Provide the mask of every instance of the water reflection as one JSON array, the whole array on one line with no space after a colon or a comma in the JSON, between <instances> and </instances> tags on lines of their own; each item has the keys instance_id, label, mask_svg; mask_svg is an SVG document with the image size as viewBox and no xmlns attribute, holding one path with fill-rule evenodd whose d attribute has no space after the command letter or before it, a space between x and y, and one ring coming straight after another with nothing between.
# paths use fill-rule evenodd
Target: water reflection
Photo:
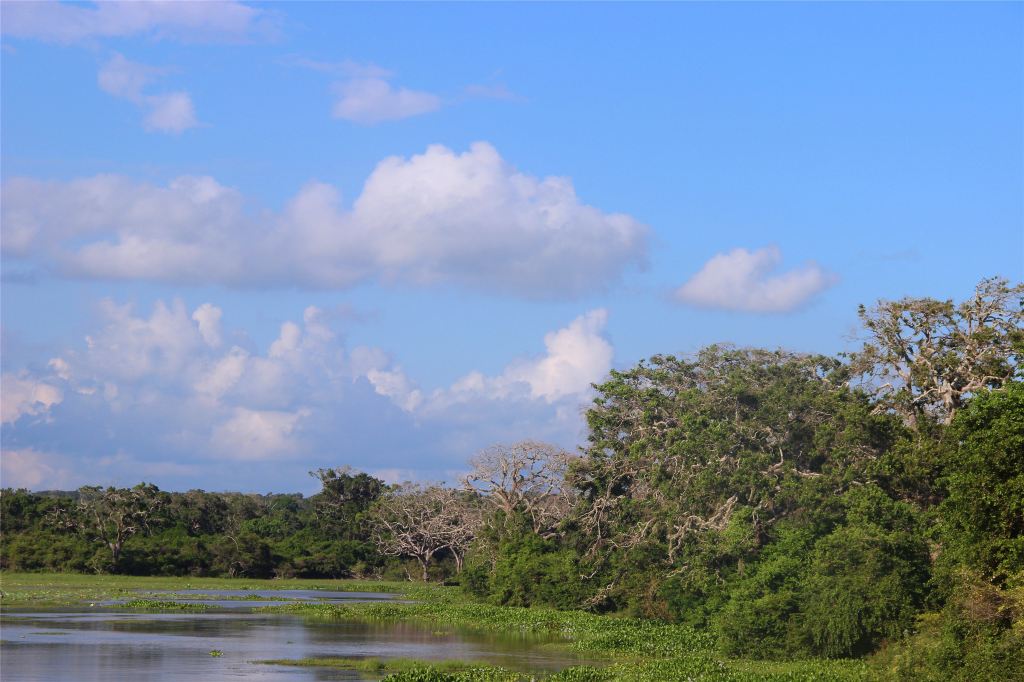
<instances>
[{"instance_id":1,"label":"water reflection","mask_svg":"<svg viewBox=\"0 0 1024 682\"><path fill-rule=\"evenodd\" d=\"M253 660L280 658L335 657L417 658L430 660L471 659L525 671L552 671L580 662L563 651L541 646L549 640L534 637L494 636L400 624L388 625L341 621L307 620L295 615L234 612L190 613L145 613L102 610L5 613L0 620L0 679L32 682L60 680L98 681L123 680L215 680L242 677L254 680L369 680L377 677L354 671L258 665ZM224 654L213 658L208 653L217 648Z\"/></svg>"}]
</instances>

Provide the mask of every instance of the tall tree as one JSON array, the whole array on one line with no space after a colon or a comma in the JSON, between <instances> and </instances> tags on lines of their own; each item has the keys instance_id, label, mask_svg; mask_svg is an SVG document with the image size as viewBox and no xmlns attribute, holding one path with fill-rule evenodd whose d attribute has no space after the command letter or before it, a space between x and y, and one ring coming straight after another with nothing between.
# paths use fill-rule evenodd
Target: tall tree
<instances>
[{"instance_id":1,"label":"tall tree","mask_svg":"<svg viewBox=\"0 0 1024 682\"><path fill-rule=\"evenodd\" d=\"M601 563L619 564L604 593L614 593L616 581L634 579L638 570L656 574L654 581L696 569L702 557L720 554L715 540L734 524L752 549L764 544L778 521L832 498L867 478L865 471L891 441L892 418L872 414L867 397L846 387L842 364L833 359L775 351L712 346L690 359L659 355L626 372L613 371L610 379L597 387L599 394L589 412L590 442L586 457L572 470L572 481L582 494L577 520L586 540L585 554Z\"/></svg>"},{"instance_id":2,"label":"tall tree","mask_svg":"<svg viewBox=\"0 0 1024 682\"><path fill-rule=\"evenodd\" d=\"M462 481L467 489L483 493L485 503L500 516L499 524L509 523L517 513L528 519L534 533L549 537L566 516L573 504L574 490L566 484L566 475L571 464L577 458L559 447L543 442L527 440L510 445L495 445L481 452L470 460L471 471Z\"/></svg>"},{"instance_id":3,"label":"tall tree","mask_svg":"<svg viewBox=\"0 0 1024 682\"><path fill-rule=\"evenodd\" d=\"M861 351L852 355L852 368L877 395L879 409L893 409L911 424L916 424L922 416L928 415L948 425L969 396L984 389L997 388L1021 374L1020 356L1024 349L1024 284L1011 285L1006 278L983 279L977 286L974 296L958 304L929 298L905 298L895 301L882 301L870 308L860 307L859 314L868 336Z\"/></svg>"},{"instance_id":4,"label":"tall tree","mask_svg":"<svg viewBox=\"0 0 1024 682\"><path fill-rule=\"evenodd\" d=\"M53 517L59 525L77 530L91 540L100 543L110 551L112 569L116 570L126 541L141 531L147 530L158 521L158 513L163 505L158 487L151 484L141 483L131 488L121 488L93 486L85 486L79 489L78 501L74 509L60 508Z\"/></svg>"},{"instance_id":5,"label":"tall tree","mask_svg":"<svg viewBox=\"0 0 1024 682\"><path fill-rule=\"evenodd\" d=\"M350 467L322 468L309 473L321 482L322 489L313 499L316 518L343 539L351 539L361 536L360 524L364 514L386 489L384 482L365 473L355 472Z\"/></svg>"},{"instance_id":6,"label":"tall tree","mask_svg":"<svg viewBox=\"0 0 1024 682\"><path fill-rule=\"evenodd\" d=\"M372 518L373 537L380 551L383 555L414 558L419 564L423 581L429 580L429 567L438 554L448 550L452 555L460 571L465 551L477 531L479 517L474 508L473 501L460 491L440 486L428 486L406 483L394 487L379 499L374 508Z\"/></svg>"}]
</instances>

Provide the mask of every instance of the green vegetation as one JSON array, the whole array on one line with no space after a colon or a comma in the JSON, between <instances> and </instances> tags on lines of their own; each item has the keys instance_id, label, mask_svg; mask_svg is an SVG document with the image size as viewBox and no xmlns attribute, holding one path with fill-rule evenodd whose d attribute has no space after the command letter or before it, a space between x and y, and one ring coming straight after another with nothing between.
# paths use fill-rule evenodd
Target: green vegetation
<instances>
[{"instance_id":1,"label":"green vegetation","mask_svg":"<svg viewBox=\"0 0 1024 682\"><path fill-rule=\"evenodd\" d=\"M415 577L454 582L471 601L454 599L452 589L403 590L419 600L413 604L291 604L277 609L318 617L431 623L553 636L578 652L609 658L606 667L575 667L550 680L813 679L1000 680L1020 678L1024 669L1024 366L1024 286L990 278L962 303L909 298L860 309L865 334L862 349L839 358L713 345L688 358L660 355L607 377L587 414L589 440L577 455L534 441L490 448L473 459L463 487L391 485L342 469L314 471L323 488L316 496L165 493L151 486L45 494L6 490L0 495L1 567L10 570L88 570L157 575L276 577ZM517 673L493 668L447 670L411 664L392 679L518 679ZM38 602L22 578L6 575L4 604ZM54 602L89 591L55 587Z\"/></svg>"},{"instance_id":2,"label":"green vegetation","mask_svg":"<svg viewBox=\"0 0 1024 682\"><path fill-rule=\"evenodd\" d=\"M291 589L374 592L403 594L411 589L412 584L405 582L293 579L265 580L236 578L168 577L150 577L63 573L58 574L2 572L0 576L0 608L42 608L93 604L104 601L134 598L157 593L163 598L180 590L287 590ZM189 595L191 600L203 595Z\"/></svg>"},{"instance_id":3,"label":"green vegetation","mask_svg":"<svg viewBox=\"0 0 1024 682\"><path fill-rule=\"evenodd\" d=\"M132 575L209 576L264 578L347 578L381 573L384 561L371 541L363 516L382 491L383 483L365 474L354 474L343 469L312 472L322 483L322 492L308 499L300 495L250 495L196 491L169 494L145 483L130 489L86 487L74 492L32 493L7 489L0 494L0 568L13 571L108 572Z\"/></svg>"}]
</instances>

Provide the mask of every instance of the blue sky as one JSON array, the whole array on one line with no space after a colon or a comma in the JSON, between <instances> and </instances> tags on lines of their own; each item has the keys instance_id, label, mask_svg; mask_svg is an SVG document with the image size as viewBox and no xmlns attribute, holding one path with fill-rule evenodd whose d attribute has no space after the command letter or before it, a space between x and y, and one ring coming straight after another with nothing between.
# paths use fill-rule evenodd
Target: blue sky
<instances>
[{"instance_id":1,"label":"blue sky","mask_svg":"<svg viewBox=\"0 0 1024 682\"><path fill-rule=\"evenodd\" d=\"M1024 10L1020 3L782 4L458 4L8 3L2 5L3 345L3 485L47 488L147 480L169 489L315 490L309 469L347 464L387 478L455 479L476 449L531 436L574 448L585 436L581 415L594 381L656 353L685 353L718 341L828 353L853 348L858 304L906 295L963 298L983 276L1024 277Z\"/></svg>"}]
</instances>

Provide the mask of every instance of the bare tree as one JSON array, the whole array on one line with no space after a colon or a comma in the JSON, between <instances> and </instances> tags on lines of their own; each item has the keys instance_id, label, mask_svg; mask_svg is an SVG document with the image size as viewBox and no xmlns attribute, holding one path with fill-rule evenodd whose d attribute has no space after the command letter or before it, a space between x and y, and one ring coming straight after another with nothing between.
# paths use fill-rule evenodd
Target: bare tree
<instances>
[{"instance_id":1,"label":"bare tree","mask_svg":"<svg viewBox=\"0 0 1024 682\"><path fill-rule=\"evenodd\" d=\"M121 488L93 486L85 486L79 489L78 501L74 511L62 508L56 510L54 520L57 525L77 530L92 540L103 544L111 552L112 566L116 570L125 542L131 537L141 531L149 529L162 505L157 486L141 483L132 488Z\"/></svg>"},{"instance_id":2,"label":"bare tree","mask_svg":"<svg viewBox=\"0 0 1024 682\"><path fill-rule=\"evenodd\" d=\"M493 508L502 512L506 521L520 511L529 518L534 532L549 537L572 506L575 492L565 482L569 466L577 458L557 446L537 441L526 440L510 445L497 445L484 450L470 460L472 471L462 480L465 488L483 493L485 499Z\"/></svg>"},{"instance_id":3,"label":"bare tree","mask_svg":"<svg viewBox=\"0 0 1024 682\"><path fill-rule=\"evenodd\" d=\"M880 398L879 409L893 409L912 424L921 413L930 413L948 425L969 395L982 389L999 387L1020 373L1019 355L1024 347L1024 283L1013 286L1004 278L989 278L979 282L973 297L957 305L951 300L941 301L928 298L906 298L896 301L881 301L870 309L861 306L859 314L869 336L862 350L851 357L854 373L869 379L866 383Z\"/></svg>"},{"instance_id":4,"label":"bare tree","mask_svg":"<svg viewBox=\"0 0 1024 682\"><path fill-rule=\"evenodd\" d=\"M414 558L420 565L424 582L429 578L428 570L432 561L440 552L449 551L456 562L457 571L461 571L466 550L475 536L479 523L479 513L473 501L462 492L436 485L428 486L406 483L395 487L378 500L372 514L373 537L379 549L384 555Z\"/></svg>"}]
</instances>

